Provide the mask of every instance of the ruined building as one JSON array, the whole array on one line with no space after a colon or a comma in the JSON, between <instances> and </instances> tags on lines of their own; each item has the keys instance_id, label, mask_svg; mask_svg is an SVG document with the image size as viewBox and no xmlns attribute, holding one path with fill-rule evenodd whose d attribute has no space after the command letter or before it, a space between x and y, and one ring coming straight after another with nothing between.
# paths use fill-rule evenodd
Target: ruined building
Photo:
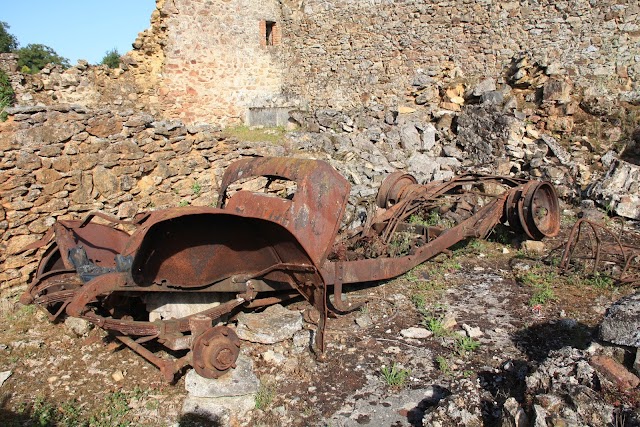
<instances>
[{"instance_id":1,"label":"ruined building","mask_svg":"<svg viewBox=\"0 0 640 427\"><path fill-rule=\"evenodd\" d=\"M607 96L617 100L638 102L640 68L640 7L636 1L593 0L549 1L528 0L505 2L486 0L423 1L407 0L278 0L256 2L248 0L158 0L149 29L141 33L119 71L89 70L82 64L67 71L63 78L45 77L28 88L43 91L41 98L21 100L24 105L33 102L79 102L85 105L104 103L147 110L190 123L212 123L285 124L290 111L340 110L349 113L430 104L443 82L462 82L468 87L488 76L519 87L541 86L540 76L566 81L582 96ZM518 68L524 59L531 65L530 75ZM417 84L423 93L408 93Z\"/></svg>"},{"instance_id":2,"label":"ruined building","mask_svg":"<svg viewBox=\"0 0 640 427\"><path fill-rule=\"evenodd\" d=\"M248 0L158 0L151 28L138 39L132 55L142 63L148 58L163 59L153 70L158 72L158 101L167 116L178 117L188 122L258 122L267 118L280 124L283 110L300 109L375 110L407 104L415 106L414 98L407 99L407 90L416 78L449 79L472 83L482 78L504 76L525 54L549 75L570 80L578 89L595 88L599 94L638 98L640 70L640 6L635 1L542 1L532 0L501 2L488 0L456 1L343 0L339 1L316 0L294 1L288 0L256 2Z\"/></svg>"}]
</instances>

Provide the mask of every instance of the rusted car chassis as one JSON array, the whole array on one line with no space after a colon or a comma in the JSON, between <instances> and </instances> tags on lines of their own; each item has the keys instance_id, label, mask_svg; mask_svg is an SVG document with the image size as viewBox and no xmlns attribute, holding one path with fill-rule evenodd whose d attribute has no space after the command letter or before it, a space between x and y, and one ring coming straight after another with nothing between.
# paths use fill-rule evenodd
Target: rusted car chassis
<instances>
[{"instance_id":1,"label":"rusted car chassis","mask_svg":"<svg viewBox=\"0 0 640 427\"><path fill-rule=\"evenodd\" d=\"M67 315L84 319L107 331L156 366L168 382L184 367L190 365L203 377L216 378L235 366L241 343L231 327L223 326L225 320L243 310L259 307L301 296L320 313L315 344L319 352L324 351L324 330L328 316L347 312L356 307L342 300L343 284L378 281L398 276L467 238L484 238L501 222L533 239L556 235L560 227L557 195L551 183L503 177L470 175L419 185L411 175L396 172L386 177L379 190L374 209L359 228L340 230L351 185L328 164L322 161L282 158L250 158L232 163L223 176L217 207L180 207L138 214L130 223L97 212L81 220L59 220L31 249L46 246L33 281L20 300L25 304L34 303L45 309L52 321ZM222 294L230 297L216 306L179 318L151 320L141 300L158 292L167 295L196 294L213 297ZM242 183L260 177L267 180L263 192L247 190ZM162 344L170 355L162 357L151 351L152 343ZM268 189L275 182L284 182L279 195ZM294 194L284 194L293 186Z\"/></svg>"}]
</instances>

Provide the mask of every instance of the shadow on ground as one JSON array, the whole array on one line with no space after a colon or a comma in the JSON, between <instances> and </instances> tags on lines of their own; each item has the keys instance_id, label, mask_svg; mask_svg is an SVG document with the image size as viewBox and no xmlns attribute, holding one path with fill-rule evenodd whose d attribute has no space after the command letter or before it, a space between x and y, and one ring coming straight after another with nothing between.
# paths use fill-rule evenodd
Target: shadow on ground
<instances>
[{"instance_id":1,"label":"shadow on ground","mask_svg":"<svg viewBox=\"0 0 640 427\"><path fill-rule=\"evenodd\" d=\"M567 346L583 350L587 349L595 337L597 332L597 328L591 327L571 319L561 319L559 320L536 324L520 330L513 334L512 339L517 348L527 355L528 360L535 363L541 363L546 359L551 351L560 349Z\"/></svg>"}]
</instances>

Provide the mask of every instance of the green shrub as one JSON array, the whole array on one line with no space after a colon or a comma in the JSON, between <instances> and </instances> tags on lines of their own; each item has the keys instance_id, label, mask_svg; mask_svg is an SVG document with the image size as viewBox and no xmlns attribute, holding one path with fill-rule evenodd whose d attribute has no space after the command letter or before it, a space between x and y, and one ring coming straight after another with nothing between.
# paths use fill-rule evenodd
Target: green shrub
<instances>
[{"instance_id":1,"label":"green shrub","mask_svg":"<svg viewBox=\"0 0 640 427\"><path fill-rule=\"evenodd\" d=\"M0 70L0 121L5 121L7 117L6 108L12 106L14 102L15 95L8 76L4 71Z\"/></svg>"},{"instance_id":2,"label":"green shrub","mask_svg":"<svg viewBox=\"0 0 640 427\"><path fill-rule=\"evenodd\" d=\"M100 63L102 65L106 65L110 68L115 69L113 68L118 68L120 64L120 58L121 56L118 51L116 47L111 50L106 52Z\"/></svg>"},{"instance_id":3,"label":"green shrub","mask_svg":"<svg viewBox=\"0 0 640 427\"><path fill-rule=\"evenodd\" d=\"M23 70L28 69L28 72L33 74L37 73L48 64L51 63L62 66L64 68L68 68L69 64L68 59L62 57L55 52L55 50L48 46L40 44L29 44L25 47L21 48L16 51L18 55L18 66Z\"/></svg>"}]
</instances>

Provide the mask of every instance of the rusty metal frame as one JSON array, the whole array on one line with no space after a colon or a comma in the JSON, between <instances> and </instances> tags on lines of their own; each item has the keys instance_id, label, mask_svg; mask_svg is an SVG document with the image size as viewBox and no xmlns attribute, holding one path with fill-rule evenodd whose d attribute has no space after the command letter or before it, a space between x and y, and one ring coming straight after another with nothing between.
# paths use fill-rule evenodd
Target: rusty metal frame
<instances>
[{"instance_id":1,"label":"rusty metal frame","mask_svg":"<svg viewBox=\"0 0 640 427\"><path fill-rule=\"evenodd\" d=\"M471 237L485 237L501 222L536 239L557 234L559 227L558 199L550 183L511 178L468 174L449 180L419 185L413 176L399 172L387 176L376 197L377 210L362 227L339 233L349 196L350 184L325 161L283 158L247 158L231 164L222 178L218 207L182 207L142 213L128 223L101 213L92 213L82 221L58 221L31 249L46 246L34 279L20 300L25 304L35 303L44 308L52 321L65 315L83 318L110 332L121 342L160 368L164 378L170 381L184 366L192 365L202 376L217 377L233 367L239 343L232 330L225 326L212 327L213 323L237 312L301 296L320 313L315 345L319 352L324 351L324 331L328 315L339 315L358 307L342 300L343 284L378 281L395 277L444 252L454 244ZM229 293L234 297L218 306L187 317L152 322L120 301L130 302L150 292ZM252 176L295 182L296 192L288 198L241 189L230 195L230 187ZM451 214L461 218L452 227L416 225L409 221L413 215L443 208L448 203ZM160 358L145 346L154 341L179 354L173 359ZM401 232L409 235L406 253L394 253L393 241ZM373 255L352 255L352 248L367 247ZM481 207L468 202L469 197L484 203ZM333 301L329 297L328 288L333 287ZM488 187L500 188L487 194ZM123 225L134 229L130 235Z\"/></svg>"},{"instance_id":2,"label":"rusty metal frame","mask_svg":"<svg viewBox=\"0 0 640 427\"><path fill-rule=\"evenodd\" d=\"M612 271L611 276L621 283L627 283L631 284L640 282L640 248L627 242L640 240L640 235L624 228L624 223L620 221L618 231L614 231L606 225L592 221L586 218L579 218L571 229L564 247L562 258L559 267L566 272L578 267L585 269L586 264L591 263L587 272L594 275L602 274L606 271ZM615 265L616 269L610 268Z\"/></svg>"}]
</instances>

